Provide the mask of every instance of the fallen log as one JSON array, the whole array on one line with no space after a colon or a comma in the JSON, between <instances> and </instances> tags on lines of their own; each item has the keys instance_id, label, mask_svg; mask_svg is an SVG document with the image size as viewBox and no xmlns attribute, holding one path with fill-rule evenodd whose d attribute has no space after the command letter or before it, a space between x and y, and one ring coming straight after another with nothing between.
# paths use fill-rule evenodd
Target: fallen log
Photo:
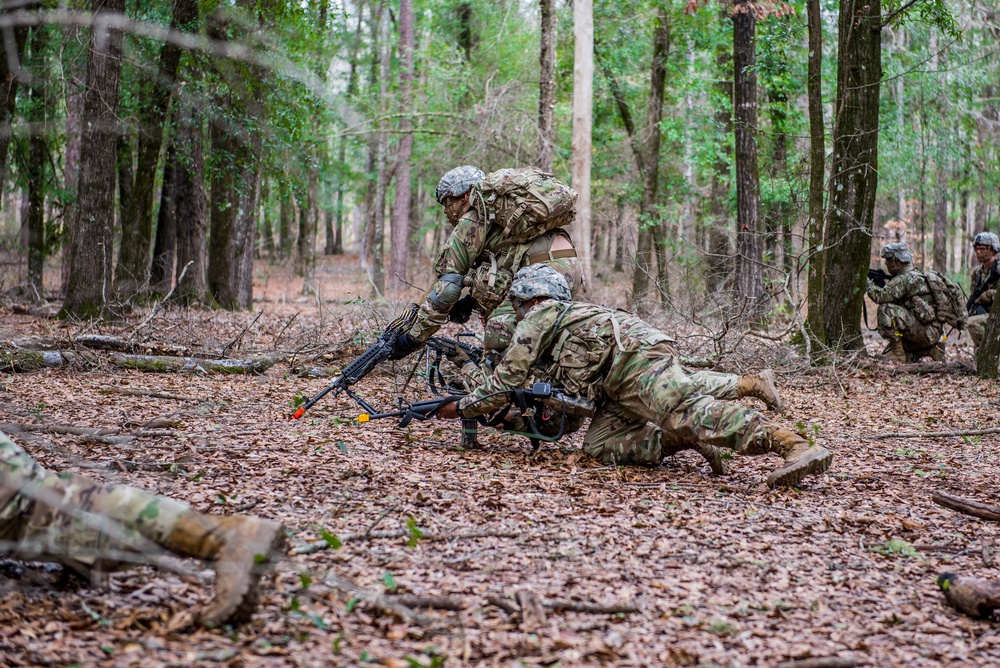
<instances>
[{"instance_id":1,"label":"fallen log","mask_svg":"<svg viewBox=\"0 0 1000 668\"><path fill-rule=\"evenodd\" d=\"M987 435L989 434L1000 433L1000 427L966 430L935 431L931 432L890 432L861 437L867 439L902 438L917 438L921 437L934 438L940 438L960 436Z\"/></svg>"},{"instance_id":2,"label":"fallen log","mask_svg":"<svg viewBox=\"0 0 1000 668\"><path fill-rule=\"evenodd\" d=\"M209 372L225 374L263 374L282 358L276 355L267 355L253 356L243 359L204 359L200 358L141 355L132 355L120 353L111 353L111 362L118 368L160 373Z\"/></svg>"},{"instance_id":3,"label":"fallen log","mask_svg":"<svg viewBox=\"0 0 1000 668\"><path fill-rule=\"evenodd\" d=\"M0 350L0 370L18 373L30 372L46 368L58 368L72 363L76 357L71 353L65 354L58 351L39 351L23 349Z\"/></svg>"},{"instance_id":4,"label":"fallen log","mask_svg":"<svg viewBox=\"0 0 1000 668\"><path fill-rule=\"evenodd\" d=\"M938 491L933 493L932 497L932 501L939 505L961 513L973 516L990 521L1000 521L1000 506L982 503Z\"/></svg>"},{"instance_id":5,"label":"fallen log","mask_svg":"<svg viewBox=\"0 0 1000 668\"><path fill-rule=\"evenodd\" d=\"M170 393L159 390L154 390L139 388L129 388L114 386L105 386L100 389L101 394L119 394L131 396L139 396L164 399L180 401L201 401L198 397Z\"/></svg>"},{"instance_id":6,"label":"fallen log","mask_svg":"<svg viewBox=\"0 0 1000 668\"><path fill-rule=\"evenodd\" d=\"M777 664L774 668L854 668L861 664L861 659L850 657L846 658L834 657L818 657L784 662Z\"/></svg>"},{"instance_id":7,"label":"fallen log","mask_svg":"<svg viewBox=\"0 0 1000 668\"><path fill-rule=\"evenodd\" d=\"M66 434L93 437L105 437L115 433L119 430L115 428L94 428L82 427L71 425L61 425L57 424L53 425L21 423L0 423L0 431L10 434L29 432L36 432L58 434Z\"/></svg>"},{"instance_id":8,"label":"fallen log","mask_svg":"<svg viewBox=\"0 0 1000 668\"><path fill-rule=\"evenodd\" d=\"M488 529L468 532L438 534L423 531L418 541L425 542L468 539L486 537L518 538L522 536L524 532L505 530L493 530ZM362 532L354 534L350 533L336 536L340 543L362 540L406 537L412 535L411 529L400 529L398 530L389 530ZM331 548L332 542L325 539L294 548L290 551L290 555L309 554Z\"/></svg>"},{"instance_id":9,"label":"fallen log","mask_svg":"<svg viewBox=\"0 0 1000 668\"><path fill-rule=\"evenodd\" d=\"M995 610L1000 609L1000 583L983 579L957 575L953 573L944 573L939 576L937 583L942 590L947 601L956 610L973 618L994 619Z\"/></svg>"}]
</instances>

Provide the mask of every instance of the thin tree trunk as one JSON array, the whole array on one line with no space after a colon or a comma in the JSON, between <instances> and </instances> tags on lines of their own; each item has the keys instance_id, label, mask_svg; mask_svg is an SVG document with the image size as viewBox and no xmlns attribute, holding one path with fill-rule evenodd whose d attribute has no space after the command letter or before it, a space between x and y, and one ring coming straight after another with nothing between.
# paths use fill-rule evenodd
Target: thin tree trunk
<instances>
[{"instance_id":1,"label":"thin tree trunk","mask_svg":"<svg viewBox=\"0 0 1000 668\"><path fill-rule=\"evenodd\" d=\"M291 256L291 246L293 245L294 207L292 200L293 196L288 181L287 173L283 182L279 187L279 242L280 246L279 253L279 258L286 259Z\"/></svg>"},{"instance_id":2,"label":"thin tree trunk","mask_svg":"<svg viewBox=\"0 0 1000 668\"><path fill-rule=\"evenodd\" d=\"M553 149L555 141L554 120L556 48L556 14L553 0L539 0L540 16L540 51L539 60L540 66L539 89L538 136L537 166L547 172L551 172L553 167ZM578 4L590 5L588 1L580 0L574 3L574 19L577 11L587 11ZM578 40L582 37L578 34L574 37ZM575 41L578 48L581 42Z\"/></svg>"},{"instance_id":3,"label":"thin tree trunk","mask_svg":"<svg viewBox=\"0 0 1000 668\"><path fill-rule=\"evenodd\" d=\"M263 243L269 262L273 263L276 257L276 245L271 214L272 215L270 182L262 179L260 199L263 211L261 224L263 232Z\"/></svg>"},{"instance_id":4,"label":"thin tree trunk","mask_svg":"<svg viewBox=\"0 0 1000 668\"><path fill-rule=\"evenodd\" d=\"M64 76L66 119L66 140L63 164L63 193L61 197L63 228L61 274L60 284L62 293L66 293L70 277L74 227L76 219L76 201L82 130L81 120L84 108L86 65L83 49L77 46L81 39L82 28L78 26L70 26L63 31L64 43L62 68Z\"/></svg>"},{"instance_id":5,"label":"thin tree trunk","mask_svg":"<svg viewBox=\"0 0 1000 668\"><path fill-rule=\"evenodd\" d=\"M813 338L814 358L821 347L817 344L826 339L823 309L824 279L824 261L825 253L823 249L824 227L825 135L822 99L822 21L819 0L807 0L808 28L808 71L807 82L810 135L810 159L809 214L807 248L808 273L807 286L807 314L806 329L809 336Z\"/></svg>"},{"instance_id":6,"label":"thin tree trunk","mask_svg":"<svg viewBox=\"0 0 1000 668\"><path fill-rule=\"evenodd\" d=\"M90 50L84 106L83 130L78 188L77 222L74 226L72 249L71 272L61 313L81 317L97 316L103 312L113 276L112 269L113 256L112 235L115 212L114 201L116 165L117 114L119 99L122 36L118 30L93 29L89 40ZM124 13L124 0L92 0L92 10L98 19L104 14Z\"/></svg>"},{"instance_id":7,"label":"thin tree trunk","mask_svg":"<svg viewBox=\"0 0 1000 668\"><path fill-rule=\"evenodd\" d=\"M1000 364L1000 299L994 299L986 325L984 335L976 354L976 363L977 375L982 379L996 380L1000 375L998 368Z\"/></svg>"},{"instance_id":8,"label":"thin tree trunk","mask_svg":"<svg viewBox=\"0 0 1000 668\"><path fill-rule=\"evenodd\" d=\"M318 214L318 169L310 167L308 171L305 206L300 208L300 233L298 243L299 273L303 278L302 295L314 295L316 291L315 278L316 261L315 254L315 248Z\"/></svg>"},{"instance_id":9,"label":"thin tree trunk","mask_svg":"<svg viewBox=\"0 0 1000 668\"><path fill-rule=\"evenodd\" d=\"M186 105L177 123L176 149L177 153L176 169L174 173L173 198L177 224L176 244L178 281L175 291L175 298L182 303L190 304L204 300L206 285L205 241L207 222L207 198L205 189L202 122L193 105ZM182 278L181 273L186 267L188 267Z\"/></svg>"},{"instance_id":10,"label":"thin tree trunk","mask_svg":"<svg viewBox=\"0 0 1000 668\"><path fill-rule=\"evenodd\" d=\"M732 135L733 83L732 77L733 67L731 50L720 44L716 52L716 68L718 79L715 84L717 107L715 114L715 123L723 138L713 165L710 190L709 211L710 225L709 229L707 269L706 281L710 294L718 293L729 283L731 255L729 230L731 226L731 210L729 202L729 187L731 151L729 140ZM722 21L729 21L728 17L724 11L719 13Z\"/></svg>"},{"instance_id":11,"label":"thin tree trunk","mask_svg":"<svg viewBox=\"0 0 1000 668\"><path fill-rule=\"evenodd\" d=\"M384 261L384 238L387 179L386 133L379 128L374 134L375 180L374 213L372 220L371 241L372 267L371 278L373 287L377 295L383 294L385 290ZM380 7L378 15L378 39L374 45L379 54L378 67L378 82L380 106L384 109L388 102L388 78L390 62L389 39L389 24L386 9Z\"/></svg>"},{"instance_id":12,"label":"thin tree trunk","mask_svg":"<svg viewBox=\"0 0 1000 668\"><path fill-rule=\"evenodd\" d=\"M867 267L869 263L878 175L878 120L881 67L881 0L844 0L840 6L838 59L838 83L829 215L825 243L827 249L824 315L827 343L846 350L863 347L860 325Z\"/></svg>"},{"instance_id":13,"label":"thin tree trunk","mask_svg":"<svg viewBox=\"0 0 1000 668\"><path fill-rule=\"evenodd\" d=\"M169 292L174 280L174 269L177 241L177 223L175 189L176 172L178 168L176 147L173 141L167 147L154 245L153 260L150 272L150 287L154 294L165 295Z\"/></svg>"},{"instance_id":14,"label":"thin tree trunk","mask_svg":"<svg viewBox=\"0 0 1000 668\"><path fill-rule=\"evenodd\" d=\"M734 117L737 199L737 252L735 258L736 296L745 306L750 317L762 317L765 311L763 279L762 248L760 233L761 206L757 147L755 137L757 122L757 95L755 45L756 18L751 0L736 0L732 19L735 84L734 89Z\"/></svg>"},{"instance_id":15,"label":"thin tree trunk","mask_svg":"<svg viewBox=\"0 0 1000 668\"><path fill-rule=\"evenodd\" d=\"M138 145L136 171L128 207L123 209L122 236L115 282L116 292L124 298L139 293L146 283L149 272L151 247L153 239L152 213L155 181L168 105L174 89L181 53L180 46L166 41L160 51L157 74L151 85L139 96L140 108L138 112ZM198 0L174 0L170 29L197 30Z\"/></svg>"},{"instance_id":16,"label":"thin tree trunk","mask_svg":"<svg viewBox=\"0 0 1000 668\"><path fill-rule=\"evenodd\" d=\"M120 124L116 144L117 183L119 204L118 213L118 231L121 228L132 199L132 189L134 178L134 167L130 133L127 125Z\"/></svg>"},{"instance_id":17,"label":"thin tree trunk","mask_svg":"<svg viewBox=\"0 0 1000 668\"><path fill-rule=\"evenodd\" d=\"M947 186L947 174L944 164L937 164L936 169L936 181L933 235L933 268L941 273L947 273L947 221L947 197L948 193ZM943 158L939 156L938 161L943 163Z\"/></svg>"},{"instance_id":18,"label":"thin tree trunk","mask_svg":"<svg viewBox=\"0 0 1000 668\"><path fill-rule=\"evenodd\" d=\"M574 20L574 81L571 174L571 186L577 192L576 219L571 225L581 262L586 284L593 281L593 264L591 192L594 52L593 0L575 0L573 4ZM548 156L550 168L555 137L554 122L552 117L555 91L554 69L555 59L555 21L553 0L543 0L542 4L549 3L548 9L552 26L548 37L551 43L551 62L553 69L551 81L542 80L543 92L549 84L552 90L545 92L545 108L540 107L540 127L542 113L548 113L548 135L542 134L542 138L548 145ZM542 59L546 58L543 46Z\"/></svg>"},{"instance_id":19,"label":"thin tree trunk","mask_svg":"<svg viewBox=\"0 0 1000 668\"><path fill-rule=\"evenodd\" d=\"M392 210L391 233L390 287L395 291L405 287L410 250L411 168L410 162L413 144L412 122L409 116L412 99L412 83L414 71L414 13L412 0L400 0L399 33L399 42L398 46L400 63L399 84L399 95L402 112L399 131L400 135L395 174L396 186Z\"/></svg>"},{"instance_id":20,"label":"thin tree trunk","mask_svg":"<svg viewBox=\"0 0 1000 668\"><path fill-rule=\"evenodd\" d=\"M48 80L48 70L46 59L49 38L47 26L36 26L32 29L30 45L32 70L30 88L30 104L27 117L30 130L27 177L28 202L27 229L28 242L27 275L28 283L33 287L37 297L44 298L43 275L46 249L45 228L45 195L49 161L48 132L48 118L50 113L47 86Z\"/></svg>"},{"instance_id":21,"label":"thin tree trunk","mask_svg":"<svg viewBox=\"0 0 1000 668\"><path fill-rule=\"evenodd\" d=\"M15 112L16 97L22 59L27 41L28 27L13 28L6 28L0 32L4 57L0 58L0 193L5 182L7 164L13 117ZM31 3L28 6L15 0L4 0L0 9L0 14L33 8Z\"/></svg>"}]
</instances>

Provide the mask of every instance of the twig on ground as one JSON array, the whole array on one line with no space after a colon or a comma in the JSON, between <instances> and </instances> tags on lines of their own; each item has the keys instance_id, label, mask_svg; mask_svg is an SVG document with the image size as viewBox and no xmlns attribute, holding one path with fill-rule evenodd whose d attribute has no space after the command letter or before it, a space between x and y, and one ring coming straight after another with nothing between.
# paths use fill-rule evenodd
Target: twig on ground
<instances>
[{"instance_id":1,"label":"twig on ground","mask_svg":"<svg viewBox=\"0 0 1000 668\"><path fill-rule=\"evenodd\" d=\"M459 611L463 610L467 607L465 602L461 599L453 597L409 594L394 595L386 599L397 602L405 606L418 609L421 608L447 610L452 611Z\"/></svg>"},{"instance_id":2,"label":"twig on ground","mask_svg":"<svg viewBox=\"0 0 1000 668\"><path fill-rule=\"evenodd\" d=\"M239 342L242 338L264 313L265 309L262 308L251 322L243 328L237 336L224 346L221 353L221 357L225 357L228 353L229 349Z\"/></svg>"},{"instance_id":3,"label":"twig on ground","mask_svg":"<svg viewBox=\"0 0 1000 668\"><path fill-rule=\"evenodd\" d=\"M438 534L434 533L423 533L419 541L444 541L470 539L487 537L510 538L518 538L525 534L521 531L487 529L467 532ZM346 534L338 536L341 543L362 540L392 538L399 538L411 535L410 529L400 529L398 530L372 531L369 535L365 532L354 534ZM290 551L290 555L310 554L327 549L331 546L326 540L322 540L295 548Z\"/></svg>"},{"instance_id":4,"label":"twig on ground","mask_svg":"<svg viewBox=\"0 0 1000 668\"><path fill-rule=\"evenodd\" d=\"M961 513L973 516L990 521L1000 521L1000 506L992 505L979 502L952 495L939 491L932 494L932 500L939 505Z\"/></svg>"},{"instance_id":5,"label":"twig on ground","mask_svg":"<svg viewBox=\"0 0 1000 668\"><path fill-rule=\"evenodd\" d=\"M961 436L983 435L1000 433L1000 427L989 428L973 430L961 430L926 432L890 432L867 436L862 436L862 438L871 439L894 438L918 438L922 437L933 438L939 438Z\"/></svg>"},{"instance_id":6,"label":"twig on ground","mask_svg":"<svg viewBox=\"0 0 1000 668\"><path fill-rule=\"evenodd\" d=\"M776 668L853 668L862 664L862 660L852 657L845 658L835 657L821 657L783 662L776 665Z\"/></svg>"},{"instance_id":7,"label":"twig on ground","mask_svg":"<svg viewBox=\"0 0 1000 668\"><path fill-rule=\"evenodd\" d=\"M172 296L177 285L181 283L185 275L187 270L194 261L189 261L182 270L177 280L163 299L157 302L147 318L142 321L139 325L135 327L129 337L129 340L133 340L141 329L145 327L157 314L164 303L168 302Z\"/></svg>"},{"instance_id":8,"label":"twig on ground","mask_svg":"<svg viewBox=\"0 0 1000 668\"><path fill-rule=\"evenodd\" d=\"M125 388L113 386L106 386L99 389L102 394L120 394L132 396L145 396L155 398L183 401L199 401L200 399L195 397L170 393L162 391L137 388Z\"/></svg>"},{"instance_id":9,"label":"twig on ground","mask_svg":"<svg viewBox=\"0 0 1000 668\"><path fill-rule=\"evenodd\" d=\"M360 600L389 611L406 621L411 622L423 627L429 626L432 622L421 614L389 597L368 591L350 580L333 574L328 574L322 582L327 585Z\"/></svg>"},{"instance_id":10,"label":"twig on ground","mask_svg":"<svg viewBox=\"0 0 1000 668\"><path fill-rule=\"evenodd\" d=\"M16 423L0 423L0 430L9 434L13 433L30 432L37 432L57 434L65 434L94 437L103 437L113 434L118 431L116 428L95 428L81 427L73 425L54 425L38 424Z\"/></svg>"},{"instance_id":11,"label":"twig on ground","mask_svg":"<svg viewBox=\"0 0 1000 668\"><path fill-rule=\"evenodd\" d=\"M277 345L282 336L287 329L296 319L300 315L301 311L297 311L285 324L276 336L272 345L272 350L277 350Z\"/></svg>"}]
</instances>

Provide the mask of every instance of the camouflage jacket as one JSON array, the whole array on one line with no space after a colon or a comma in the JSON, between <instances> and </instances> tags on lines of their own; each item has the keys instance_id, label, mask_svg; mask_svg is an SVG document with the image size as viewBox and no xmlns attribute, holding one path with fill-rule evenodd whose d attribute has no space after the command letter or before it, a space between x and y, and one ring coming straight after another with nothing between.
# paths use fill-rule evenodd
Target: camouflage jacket
<instances>
[{"instance_id":1,"label":"camouflage jacket","mask_svg":"<svg viewBox=\"0 0 1000 668\"><path fill-rule=\"evenodd\" d=\"M436 281L430 292L441 294L445 287L440 277L446 274L457 274L468 276L479 264L489 263L491 253L497 260L499 265L514 273L528 256L549 250L554 235L567 234L561 229L543 235L526 244L508 244L500 226L481 223L479 214L474 207L463 215L448 238L434 266ZM447 320L448 312L437 310L429 298L425 298L419 309L416 322L408 333L419 341L425 341L437 331ZM566 259L546 262L565 275Z\"/></svg>"},{"instance_id":2,"label":"camouflage jacket","mask_svg":"<svg viewBox=\"0 0 1000 668\"><path fill-rule=\"evenodd\" d=\"M902 306L913 313L921 324L927 324L936 320L936 313L932 294L924 275L911 265L906 265L902 271L888 281L884 287L879 287L870 282L867 289L867 296L878 304L894 303Z\"/></svg>"},{"instance_id":3,"label":"camouflage jacket","mask_svg":"<svg viewBox=\"0 0 1000 668\"><path fill-rule=\"evenodd\" d=\"M996 265L1000 268L1000 257L994 259L993 263L989 266L984 268L982 264L976 266L972 273L970 294L976 290L988 276L990 270L990 266ZM997 291L996 283L994 286L984 292L979 298L976 303L981 305L988 311L990 310Z\"/></svg>"},{"instance_id":4,"label":"camouflage jacket","mask_svg":"<svg viewBox=\"0 0 1000 668\"><path fill-rule=\"evenodd\" d=\"M615 397L616 388L624 381L648 367L652 359L674 354L670 337L631 314L581 302L562 302L547 300L535 306L517 326L511 344L491 375L459 403L464 416L471 417L493 412L508 404L510 398L504 394L488 396L542 381L549 382L571 394L598 401Z\"/></svg>"}]
</instances>

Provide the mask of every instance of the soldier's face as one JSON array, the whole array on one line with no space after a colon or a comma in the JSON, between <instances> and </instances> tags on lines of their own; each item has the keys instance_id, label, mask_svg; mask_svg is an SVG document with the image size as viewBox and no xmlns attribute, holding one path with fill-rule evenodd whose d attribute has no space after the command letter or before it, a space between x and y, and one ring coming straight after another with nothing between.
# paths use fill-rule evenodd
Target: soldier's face
<instances>
[{"instance_id":1,"label":"soldier's face","mask_svg":"<svg viewBox=\"0 0 1000 668\"><path fill-rule=\"evenodd\" d=\"M906 264L894 258L886 258L885 263L888 273L895 275L899 273Z\"/></svg>"},{"instance_id":2,"label":"soldier's face","mask_svg":"<svg viewBox=\"0 0 1000 668\"><path fill-rule=\"evenodd\" d=\"M974 249L977 259L980 263L985 264L991 261L995 257L995 253L990 246L982 245L975 245Z\"/></svg>"},{"instance_id":3,"label":"soldier's face","mask_svg":"<svg viewBox=\"0 0 1000 668\"><path fill-rule=\"evenodd\" d=\"M461 217L469 209L469 197L467 193L461 197L446 197L443 203L448 221L452 226L456 226Z\"/></svg>"}]
</instances>

